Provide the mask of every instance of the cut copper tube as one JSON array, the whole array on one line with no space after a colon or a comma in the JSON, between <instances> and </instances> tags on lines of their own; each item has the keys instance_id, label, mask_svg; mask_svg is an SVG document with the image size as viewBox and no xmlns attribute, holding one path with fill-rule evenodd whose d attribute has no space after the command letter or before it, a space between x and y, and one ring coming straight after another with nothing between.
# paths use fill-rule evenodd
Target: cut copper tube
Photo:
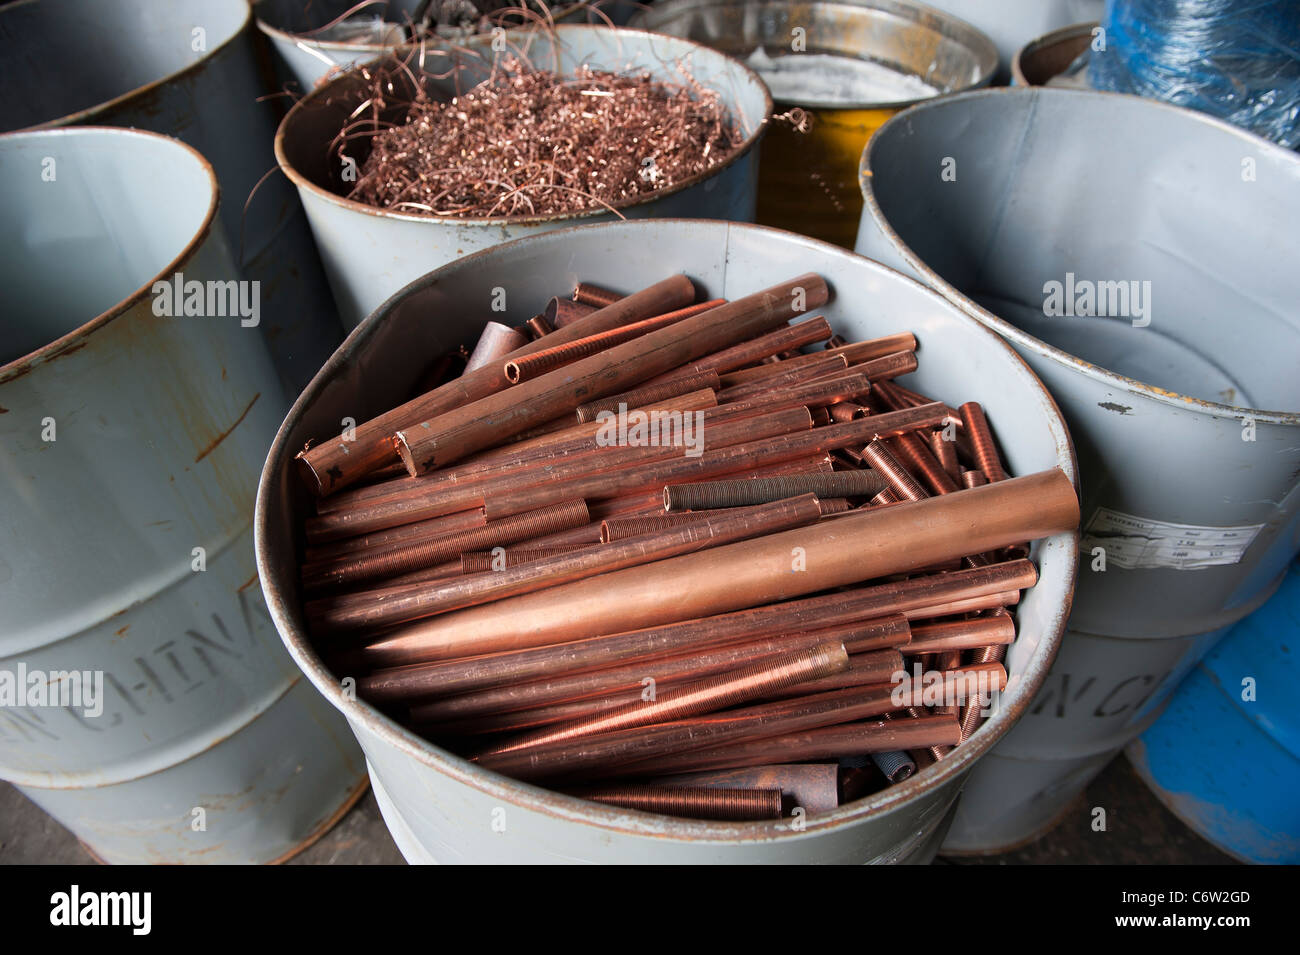
<instances>
[{"instance_id":1,"label":"cut copper tube","mask_svg":"<svg viewBox=\"0 0 1300 955\"><path fill-rule=\"evenodd\" d=\"M399 546L376 553L364 552L302 566L303 585L309 588L329 587L380 579L433 565L460 555L465 552L527 540L549 532L588 523L589 516L585 502L579 499L548 506L474 527Z\"/></svg>"},{"instance_id":2,"label":"cut copper tube","mask_svg":"<svg viewBox=\"0 0 1300 955\"><path fill-rule=\"evenodd\" d=\"M783 809L787 815L793 808L802 808L808 815L831 811L839 806L838 765L832 763L767 765L662 777L651 781L652 785L699 787L714 789L734 788L744 790L758 789L777 790L782 794Z\"/></svg>"},{"instance_id":3,"label":"cut copper tube","mask_svg":"<svg viewBox=\"0 0 1300 955\"><path fill-rule=\"evenodd\" d=\"M310 490L319 497L331 494L358 480L370 471L391 461L393 451L391 438L395 431L429 419L509 387L499 364L494 364L464 375L357 426L353 440L345 441L338 437L324 440L298 455L300 473ZM522 354L682 307L695 300L694 284L685 275L675 275L574 322L551 336L544 346L534 342L519 349Z\"/></svg>"},{"instance_id":4,"label":"cut copper tube","mask_svg":"<svg viewBox=\"0 0 1300 955\"><path fill-rule=\"evenodd\" d=\"M543 314L547 321L558 330L596 310L597 306L583 304L570 299L555 297L548 302Z\"/></svg>"},{"instance_id":5,"label":"cut copper tube","mask_svg":"<svg viewBox=\"0 0 1300 955\"><path fill-rule=\"evenodd\" d=\"M889 682L895 673L903 669L903 659L898 650L888 649L853 655L850 659L849 666L842 672L815 680L811 680L799 686L765 694L764 699L779 699L850 687L863 686Z\"/></svg>"},{"instance_id":6,"label":"cut copper tube","mask_svg":"<svg viewBox=\"0 0 1300 955\"><path fill-rule=\"evenodd\" d=\"M679 513L667 514L658 513L646 516L613 519L602 522L600 537L601 543L611 543L649 533L654 533L694 523L717 515L716 511L702 511L683 514Z\"/></svg>"},{"instance_id":7,"label":"cut copper tube","mask_svg":"<svg viewBox=\"0 0 1300 955\"><path fill-rule=\"evenodd\" d=\"M877 439L864 447L861 452L864 459L874 471L861 473L873 473L886 482L894 500L919 501L929 497L928 492L923 488L906 467L890 450L884 441ZM879 503L890 503L886 500ZM878 503L873 499L871 503Z\"/></svg>"},{"instance_id":8,"label":"cut copper tube","mask_svg":"<svg viewBox=\"0 0 1300 955\"><path fill-rule=\"evenodd\" d=\"M594 399L620 392L727 345L753 337L794 318L795 289L802 289L809 308L825 303L830 293L823 278L810 273L639 337L509 389L508 393L497 392L395 433L398 450L413 476L449 464ZM582 319L564 330L580 327Z\"/></svg>"},{"instance_id":9,"label":"cut copper tube","mask_svg":"<svg viewBox=\"0 0 1300 955\"><path fill-rule=\"evenodd\" d=\"M527 344L530 338L519 329L496 322L491 321L486 323L475 347L467 360L464 371L469 372L501 360L505 356Z\"/></svg>"},{"instance_id":10,"label":"cut copper tube","mask_svg":"<svg viewBox=\"0 0 1300 955\"><path fill-rule=\"evenodd\" d=\"M900 614L879 614L871 620L871 607L860 609L863 597L851 594L846 602L812 599L697 620L680 621L658 627L565 644L419 666L382 670L360 678L357 686L364 697L379 702L502 688L497 696L488 697L490 708L523 697L525 704L549 697L537 688L518 689L525 681L549 679L564 681L586 671L678 655L686 651L698 653L728 645L750 643L788 633L791 641L818 636L818 642L841 641L851 653L906 645L911 634L906 620ZM469 711L459 703L450 709L429 711L425 719L446 719ZM577 692L594 681L578 676L579 684L560 683L560 693ZM985 579L966 588L965 592L991 585ZM605 678L593 678L596 685Z\"/></svg>"},{"instance_id":11,"label":"cut copper tube","mask_svg":"<svg viewBox=\"0 0 1300 955\"><path fill-rule=\"evenodd\" d=\"M847 689L670 722L630 728L475 759L483 767L523 780L580 777L593 778L614 775L660 775L668 770L652 759L682 750L762 739L879 715L894 708L891 685Z\"/></svg>"},{"instance_id":12,"label":"cut copper tube","mask_svg":"<svg viewBox=\"0 0 1300 955\"><path fill-rule=\"evenodd\" d=\"M886 488L869 501L869 505L875 507L882 507L898 503L900 502L898 498L891 489Z\"/></svg>"},{"instance_id":13,"label":"cut copper tube","mask_svg":"<svg viewBox=\"0 0 1300 955\"><path fill-rule=\"evenodd\" d=\"M981 405L973 401L962 404L958 410L962 420L964 430L970 441L977 466L990 483L1005 481L1007 476Z\"/></svg>"},{"instance_id":14,"label":"cut copper tube","mask_svg":"<svg viewBox=\"0 0 1300 955\"><path fill-rule=\"evenodd\" d=\"M546 319L544 315L539 314L529 319L525 322L525 326L535 342L541 341L542 339L551 334L556 330Z\"/></svg>"},{"instance_id":15,"label":"cut copper tube","mask_svg":"<svg viewBox=\"0 0 1300 955\"><path fill-rule=\"evenodd\" d=\"M963 487L970 488L981 486L988 483L982 472L977 469L964 469L961 475L961 479Z\"/></svg>"},{"instance_id":16,"label":"cut copper tube","mask_svg":"<svg viewBox=\"0 0 1300 955\"><path fill-rule=\"evenodd\" d=\"M331 631L384 627L491 602L495 602L709 548L815 523L822 515L815 495L804 496L739 510L694 524L611 544L585 548L501 571L446 580L425 586L404 586L316 600L306 606L316 625ZM412 641L395 635L368 646L368 655L380 666L422 661L419 640ZM487 537L494 526L491 521L485 530L464 532L465 537ZM391 566L393 558L381 554L383 567ZM586 508L582 507L582 520L574 523L586 523ZM482 547L459 547L458 553ZM428 544L418 554L423 560ZM416 658L407 658L412 648Z\"/></svg>"},{"instance_id":17,"label":"cut copper tube","mask_svg":"<svg viewBox=\"0 0 1300 955\"><path fill-rule=\"evenodd\" d=\"M853 509L853 505L845 498L821 498L820 501L822 517L826 517L848 512Z\"/></svg>"},{"instance_id":18,"label":"cut copper tube","mask_svg":"<svg viewBox=\"0 0 1300 955\"><path fill-rule=\"evenodd\" d=\"M960 729L952 717L923 716L915 720L889 721L878 719L885 711L880 708L890 706L887 687L839 693L859 693L867 699L878 701L876 706L867 705L861 709L876 709L870 715L878 718L867 721L826 726L723 745L673 753L625 766L626 775L661 777L665 774L722 770L778 762L782 763L859 756L908 748L958 742Z\"/></svg>"},{"instance_id":19,"label":"cut copper tube","mask_svg":"<svg viewBox=\"0 0 1300 955\"><path fill-rule=\"evenodd\" d=\"M960 489L930 449L927 442L918 434L912 433L894 438L894 443L903 459L913 472L919 474L936 494L948 494Z\"/></svg>"},{"instance_id":20,"label":"cut copper tube","mask_svg":"<svg viewBox=\"0 0 1300 955\"><path fill-rule=\"evenodd\" d=\"M547 372L634 339L650 332L672 325L726 303L724 299L715 299L555 346L505 361L503 368L506 377L513 385L531 380Z\"/></svg>"},{"instance_id":21,"label":"cut copper tube","mask_svg":"<svg viewBox=\"0 0 1300 955\"><path fill-rule=\"evenodd\" d=\"M624 297L615 292L593 284L579 282L575 287L572 300L580 304L600 308L607 307L621 300Z\"/></svg>"},{"instance_id":22,"label":"cut copper tube","mask_svg":"<svg viewBox=\"0 0 1300 955\"><path fill-rule=\"evenodd\" d=\"M385 702L410 702L409 719L424 726L443 725L460 721L463 725L444 729L452 735L470 725L475 732L515 729L585 714L576 709L557 715L540 712L543 708L585 700L614 700L615 705L639 697L651 679L660 688L732 670L793 651L810 649L830 643L852 644L883 639L871 627L846 625L805 633L791 633L692 648L684 653L658 654L620 665L552 675L540 680L510 683L418 702L389 693L380 698ZM850 661L850 671L855 660L869 657L876 666L884 662L873 659L884 650L875 650L854 655ZM472 722L489 714L505 714L507 718L496 721ZM529 714L526 721L510 720L511 714Z\"/></svg>"},{"instance_id":23,"label":"cut copper tube","mask_svg":"<svg viewBox=\"0 0 1300 955\"><path fill-rule=\"evenodd\" d=\"M579 581L465 610L451 618L436 617L402 628L394 638L414 649L417 660L430 651L447 658L560 642L656 625L684 617L700 617L776 601L914 569L969 553L1073 530L1078 524L1078 500L1072 483L1059 468L968 491L885 508L856 510L828 521L657 562L653 567L611 571L596 581ZM792 554L798 554L800 571L792 573ZM834 425L820 430L827 431L852 425Z\"/></svg>"},{"instance_id":24,"label":"cut copper tube","mask_svg":"<svg viewBox=\"0 0 1300 955\"><path fill-rule=\"evenodd\" d=\"M854 420L865 416L869 413L868 409L854 403L841 401L829 406L829 412L833 421L842 422Z\"/></svg>"},{"instance_id":25,"label":"cut copper tube","mask_svg":"<svg viewBox=\"0 0 1300 955\"><path fill-rule=\"evenodd\" d=\"M907 654L974 649L995 645L1004 645L1014 642L1015 636L1014 622L1008 613L993 616L964 619L919 622L912 625L912 639L907 648Z\"/></svg>"},{"instance_id":26,"label":"cut copper tube","mask_svg":"<svg viewBox=\"0 0 1300 955\"><path fill-rule=\"evenodd\" d=\"M656 404L665 400L704 389L716 391L719 387L718 374L713 371L706 371L682 377L656 385L649 385L580 405L575 409L578 422L594 422L602 411L616 413L621 406L631 409Z\"/></svg>"},{"instance_id":27,"label":"cut copper tube","mask_svg":"<svg viewBox=\"0 0 1300 955\"><path fill-rule=\"evenodd\" d=\"M892 335L855 343L849 343L825 350L832 353L844 355L852 365L901 352L915 352L918 346L915 336L911 333L899 333Z\"/></svg>"},{"instance_id":28,"label":"cut copper tube","mask_svg":"<svg viewBox=\"0 0 1300 955\"><path fill-rule=\"evenodd\" d=\"M839 334L834 334L828 341L825 347L829 350L847 345L849 341Z\"/></svg>"},{"instance_id":29,"label":"cut copper tube","mask_svg":"<svg viewBox=\"0 0 1300 955\"><path fill-rule=\"evenodd\" d=\"M943 431L931 431L929 435L931 450L946 474L954 483L954 489L961 488L961 467L958 458L956 440L946 440Z\"/></svg>"},{"instance_id":30,"label":"cut copper tube","mask_svg":"<svg viewBox=\"0 0 1300 955\"><path fill-rule=\"evenodd\" d=\"M622 808L687 818L727 821L754 821L776 819L782 816L782 791L777 789L639 786L619 786L573 793L588 800Z\"/></svg>"},{"instance_id":31,"label":"cut copper tube","mask_svg":"<svg viewBox=\"0 0 1300 955\"><path fill-rule=\"evenodd\" d=\"M870 383L864 374L842 373L830 377L773 388L753 397L720 405L717 410L718 415L723 417L734 414L767 412L779 408L800 405L815 408L837 403L866 394L870 389Z\"/></svg>"},{"instance_id":32,"label":"cut copper tube","mask_svg":"<svg viewBox=\"0 0 1300 955\"><path fill-rule=\"evenodd\" d=\"M706 678L680 687L660 691L649 700L638 701L595 716L523 734L487 748L474 757L479 762L508 754L536 750L545 746L657 723L668 723L729 708L785 688L812 681L843 671L849 666L849 655L842 644L828 644L786 654L733 671Z\"/></svg>"},{"instance_id":33,"label":"cut copper tube","mask_svg":"<svg viewBox=\"0 0 1300 955\"><path fill-rule=\"evenodd\" d=\"M914 352L900 352L849 365L850 370L866 375L874 385L916 371L918 366L917 358Z\"/></svg>"},{"instance_id":34,"label":"cut copper tube","mask_svg":"<svg viewBox=\"0 0 1300 955\"><path fill-rule=\"evenodd\" d=\"M362 535L333 539L327 534L322 538L319 534L314 537L310 529L305 533L309 542L304 556L305 562L315 562L362 552L375 552L419 540L429 540L447 533L482 526L487 522L481 507ZM307 521L309 529L312 518ZM314 538L318 543L310 543Z\"/></svg>"},{"instance_id":35,"label":"cut copper tube","mask_svg":"<svg viewBox=\"0 0 1300 955\"><path fill-rule=\"evenodd\" d=\"M831 328L824 318L817 316L782 327L702 358L651 380L650 384L711 370L721 375L746 367L765 358L823 340L831 335Z\"/></svg>"},{"instance_id":36,"label":"cut copper tube","mask_svg":"<svg viewBox=\"0 0 1300 955\"><path fill-rule=\"evenodd\" d=\"M461 554L461 572L466 574L473 573L481 573L518 566L582 549L583 545L569 545L527 549L520 548L502 549L496 553L489 551L469 552Z\"/></svg>"},{"instance_id":37,"label":"cut copper tube","mask_svg":"<svg viewBox=\"0 0 1300 955\"><path fill-rule=\"evenodd\" d=\"M693 511L735 507L765 503L808 493L828 498L857 497L871 497L880 491L885 483L882 476L872 471L851 471L828 474L795 475L777 478L720 481L665 485L663 493L664 509L669 512Z\"/></svg>"},{"instance_id":38,"label":"cut copper tube","mask_svg":"<svg viewBox=\"0 0 1300 955\"><path fill-rule=\"evenodd\" d=\"M772 389L803 384L821 377L833 375L842 376L850 370L842 356L816 353L770 365L762 365L752 369L730 373L720 376L721 389L718 394L719 402L733 402L754 398Z\"/></svg>"}]
</instances>

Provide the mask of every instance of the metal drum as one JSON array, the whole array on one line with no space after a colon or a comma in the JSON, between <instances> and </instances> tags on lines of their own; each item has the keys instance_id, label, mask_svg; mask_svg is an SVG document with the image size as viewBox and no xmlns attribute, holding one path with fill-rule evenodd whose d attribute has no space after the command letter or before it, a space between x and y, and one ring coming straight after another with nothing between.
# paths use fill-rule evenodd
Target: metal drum
<instances>
[{"instance_id":1,"label":"metal drum","mask_svg":"<svg viewBox=\"0 0 1300 955\"><path fill-rule=\"evenodd\" d=\"M839 0L807 3L782 0L666 0L635 16L632 23L640 28L690 39L730 54L758 70L773 89L778 114L797 107L811 116L806 130L789 121L774 122L763 144L756 221L852 248L863 203L855 176L862 149L877 128L900 110L924 97L985 86L992 77L998 56L990 40L968 24L907 0ZM837 72L782 80L781 66L800 54L825 55L840 63ZM857 76L852 70L873 72Z\"/></svg>"},{"instance_id":2,"label":"metal drum","mask_svg":"<svg viewBox=\"0 0 1300 955\"><path fill-rule=\"evenodd\" d=\"M1013 75L1012 61L1017 52L1034 38L1072 24L1099 21L1105 6L1105 0L930 0L929 5L968 22L989 36L996 45L999 56L998 84L1005 84Z\"/></svg>"},{"instance_id":3,"label":"metal drum","mask_svg":"<svg viewBox=\"0 0 1300 955\"><path fill-rule=\"evenodd\" d=\"M1083 474L1083 533L1080 580L1066 640L1092 647L1061 655L1074 662L1071 680L1107 682L1187 670L1223 630L1261 605L1276 586L1300 542L1300 416L1295 357L1300 351L1300 276L1288 261L1300 204L1300 156L1204 115L1136 98L1083 91L1036 88L974 93L918 107L884 127L863 156L864 211L857 250L919 277L975 319L1007 338L1048 386L1070 423ZM994 851L1028 837L1028 830L1006 831L998 843L970 839L960 814L945 847ZM1056 736L1061 755L1089 737L1088 719L1061 718ZM1158 706L1175 685L1166 677L1147 704ZM1171 641L1161 650L1141 645L1149 641Z\"/></svg>"},{"instance_id":4,"label":"metal drum","mask_svg":"<svg viewBox=\"0 0 1300 955\"><path fill-rule=\"evenodd\" d=\"M408 34L404 27L420 4L419 0L392 0L357 11L359 16L374 19L382 17L387 26L372 26L372 32L362 39L340 39L322 38L321 31L357 6L355 0L260 0L253 4L257 28L270 42L288 79L296 83L302 91L311 90L322 78L347 68L356 63L374 59L390 48L406 42Z\"/></svg>"},{"instance_id":5,"label":"metal drum","mask_svg":"<svg viewBox=\"0 0 1300 955\"><path fill-rule=\"evenodd\" d=\"M886 268L826 244L776 230L712 221L671 220L604 224L532 236L459 260L411 283L357 329L295 405L281 429L263 474L256 519L258 561L269 606L283 639L303 671L346 716L366 753L380 806L400 848L410 861L687 863L924 862L933 857L969 769L1022 715L1046 673L1062 629L1078 558L1075 534L1060 534L1034 545L1041 578L1018 606L1020 634L1008 657L1009 684L997 711L966 744L908 781L825 814L810 815L802 832L784 823L708 823L610 809L488 772L414 735L344 689L322 662L306 635L297 575L300 522L310 505L292 464L306 437L333 429L340 414L374 415L403 399L431 354L476 339L484 320L481 309L469 307L508 275L510 310L502 321L520 323L529 317L527 306L578 280L597 275L615 289L637 289L676 271L689 275L710 295L734 297L762 287L776 276L817 270L840 294L819 312L851 339L913 328L927 351L916 386L942 400L978 399L1011 435L1002 445L1013 473L1058 467L1075 474L1070 440L1054 404L1030 371L998 340L932 292ZM504 832L491 823L504 812Z\"/></svg>"},{"instance_id":6,"label":"metal drum","mask_svg":"<svg viewBox=\"0 0 1300 955\"><path fill-rule=\"evenodd\" d=\"M1094 39L1094 31L1099 29L1099 23L1092 22L1072 25L1049 33L1032 41L1017 51L1011 65L1012 81L1017 86L1038 86L1047 85L1066 70L1083 53L1088 50ZM1081 88L1086 88L1086 79L1081 76L1070 81Z\"/></svg>"},{"instance_id":7,"label":"metal drum","mask_svg":"<svg viewBox=\"0 0 1300 955\"><path fill-rule=\"evenodd\" d=\"M0 265L0 295L8 328L0 362L0 586L0 774L72 831L98 858L114 863L269 862L292 854L321 834L364 788L363 763L342 721L299 674L278 644L257 584L250 527L256 476L286 403L262 337L236 314L206 305L240 288L218 221L216 179L204 157L175 140L136 131L90 128L10 134L0 138L0 226L10 241ZM197 310L172 308L200 288Z\"/></svg>"},{"instance_id":8,"label":"metal drum","mask_svg":"<svg viewBox=\"0 0 1300 955\"><path fill-rule=\"evenodd\" d=\"M426 216L381 209L344 198L343 164L331 145L353 111L370 97L367 80L353 72L330 82L301 101L283 121L276 139L276 156L284 172L297 185L346 326L352 328L400 288L432 268L508 240L586 221L605 221L619 217L603 210L540 217L516 216L474 219ZM740 63L694 43L635 31L586 26L560 26L553 35L534 33L522 43L533 61L563 72L582 64L611 71L642 70L662 80L682 82L687 73L704 86L719 91L747 139L728 161L708 174L683 181L672 188L617 210L627 218L690 216L747 221L753 218L758 158L755 147L767 126L772 104L759 77ZM454 95L458 78L462 88L485 76L490 63L477 53L454 49L442 52L424 51L425 86L438 94ZM492 48L485 43L472 44L489 54ZM393 81L399 85L408 74L403 70ZM361 164L366 152L350 156Z\"/></svg>"},{"instance_id":9,"label":"metal drum","mask_svg":"<svg viewBox=\"0 0 1300 955\"><path fill-rule=\"evenodd\" d=\"M1127 748L1126 756L1162 803L1206 840L1243 861L1267 864L1300 864L1300 806L1294 796L1300 785L1300 729L1294 705L1294 688L1300 676L1295 644L1300 633L1300 563L1294 563L1278 592L1264 607L1234 627L1180 686L1162 717Z\"/></svg>"},{"instance_id":10,"label":"metal drum","mask_svg":"<svg viewBox=\"0 0 1300 955\"><path fill-rule=\"evenodd\" d=\"M222 191L221 218L232 249L247 278L259 282L260 325L286 389L296 394L340 341L342 331L300 206L284 178L267 174L276 168L272 148L277 111L260 76L251 40L249 7L246 0L179 0L162 4L145 0L20 0L0 7L0 131L79 125L103 125L139 128L175 136L202 152L215 169Z\"/></svg>"}]
</instances>

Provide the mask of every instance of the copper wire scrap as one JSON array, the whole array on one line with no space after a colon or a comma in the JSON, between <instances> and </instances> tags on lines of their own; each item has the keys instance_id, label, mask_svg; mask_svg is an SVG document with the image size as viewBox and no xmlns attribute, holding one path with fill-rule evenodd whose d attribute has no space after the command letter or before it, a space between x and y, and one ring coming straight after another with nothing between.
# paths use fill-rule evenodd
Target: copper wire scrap
<instances>
[{"instance_id":1,"label":"copper wire scrap","mask_svg":"<svg viewBox=\"0 0 1300 955\"><path fill-rule=\"evenodd\" d=\"M731 119L720 95L689 80L680 84L664 83L643 72L620 74L583 67L566 76L535 69L514 56L499 59L489 79L448 101L434 99L421 88L409 106L405 124L378 131L370 140L370 152L348 198L374 206L415 214L472 218L555 215L626 205L722 165L743 141L744 134Z\"/></svg>"}]
</instances>

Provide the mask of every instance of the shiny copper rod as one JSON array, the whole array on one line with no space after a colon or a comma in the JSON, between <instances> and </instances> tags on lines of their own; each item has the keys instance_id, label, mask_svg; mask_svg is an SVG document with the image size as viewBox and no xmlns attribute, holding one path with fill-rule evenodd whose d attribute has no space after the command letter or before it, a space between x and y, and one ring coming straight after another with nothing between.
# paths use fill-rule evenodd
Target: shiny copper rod
<instances>
[{"instance_id":1,"label":"shiny copper rod","mask_svg":"<svg viewBox=\"0 0 1300 955\"><path fill-rule=\"evenodd\" d=\"M848 669L849 657L842 644L828 644L778 656L731 672L709 677L678 687L659 691L648 701L642 700L593 716L523 734L487 748L476 756L478 760L635 727L668 722L725 709L788 687L822 678Z\"/></svg>"},{"instance_id":2,"label":"shiny copper rod","mask_svg":"<svg viewBox=\"0 0 1300 955\"><path fill-rule=\"evenodd\" d=\"M705 389L716 391L720 385L716 371L706 371L657 385L648 385L580 405L575 409L578 422L594 422L602 411L617 413L621 405L629 409L652 405L667 399Z\"/></svg>"},{"instance_id":3,"label":"shiny copper rod","mask_svg":"<svg viewBox=\"0 0 1300 955\"><path fill-rule=\"evenodd\" d=\"M831 811L839 806L838 785L838 765L831 763L763 765L742 768L663 777L649 782L653 785L680 787L702 787L710 789L768 789L781 791L783 806L798 807L811 814Z\"/></svg>"},{"instance_id":4,"label":"shiny copper rod","mask_svg":"<svg viewBox=\"0 0 1300 955\"><path fill-rule=\"evenodd\" d=\"M500 365L495 363L460 377L357 426L353 440L331 437L298 455L300 472L313 492L321 496L340 490L394 457L390 438L396 430L430 418L509 387ZM683 307L695 299L694 284L685 275L675 275L574 322L550 336L544 344L532 342L519 349L518 355Z\"/></svg>"},{"instance_id":5,"label":"shiny copper rod","mask_svg":"<svg viewBox=\"0 0 1300 955\"><path fill-rule=\"evenodd\" d=\"M750 607L919 568L941 561L1074 529L1078 523L1078 502L1072 482L1058 468L958 493L876 509L857 510L817 524L659 562L652 567L603 574L599 581L580 581L427 620L402 629L392 638L412 650L415 659L442 659L556 643ZM792 573L795 554L802 569Z\"/></svg>"},{"instance_id":6,"label":"shiny copper rod","mask_svg":"<svg viewBox=\"0 0 1300 955\"><path fill-rule=\"evenodd\" d=\"M717 409L718 417L745 412L756 413L775 410L782 407L802 405L812 408L835 404L868 393L871 385L865 375L846 373L830 377L773 388L753 397L724 404Z\"/></svg>"},{"instance_id":7,"label":"shiny copper rod","mask_svg":"<svg viewBox=\"0 0 1300 955\"><path fill-rule=\"evenodd\" d=\"M592 790L578 791L572 794L588 800L623 808L679 817L725 821L755 821L781 818L782 812L782 792L778 789L640 786L620 786Z\"/></svg>"},{"instance_id":8,"label":"shiny copper rod","mask_svg":"<svg viewBox=\"0 0 1300 955\"><path fill-rule=\"evenodd\" d=\"M987 646L1011 644L1015 638L1015 625L1009 614L1000 614L996 616L918 623L912 626L913 637L907 648L908 655L954 650L978 649Z\"/></svg>"},{"instance_id":9,"label":"shiny copper rod","mask_svg":"<svg viewBox=\"0 0 1300 955\"><path fill-rule=\"evenodd\" d=\"M486 323L475 347L465 364L464 373L468 373L502 359L507 355L521 348L528 343L529 337L518 329L496 322Z\"/></svg>"},{"instance_id":10,"label":"shiny copper rod","mask_svg":"<svg viewBox=\"0 0 1300 955\"><path fill-rule=\"evenodd\" d=\"M851 343L825 349L828 353L844 355L851 365L902 352L915 352L918 346L917 340L912 333L899 333L892 335L856 343Z\"/></svg>"},{"instance_id":11,"label":"shiny copper rod","mask_svg":"<svg viewBox=\"0 0 1300 955\"><path fill-rule=\"evenodd\" d=\"M503 371L511 384L518 384L579 359L605 350L656 330L672 325L726 303L724 299L714 299L569 342L557 345L523 356L505 361Z\"/></svg>"},{"instance_id":12,"label":"shiny copper rod","mask_svg":"<svg viewBox=\"0 0 1300 955\"><path fill-rule=\"evenodd\" d=\"M795 762L807 760L832 759L960 742L960 731L956 718L940 716L922 716L911 720L874 720L826 727L721 746L669 754L624 767L623 774L630 776L651 776L667 779L668 774L708 772L761 765L772 762Z\"/></svg>"},{"instance_id":13,"label":"shiny copper rod","mask_svg":"<svg viewBox=\"0 0 1300 955\"><path fill-rule=\"evenodd\" d=\"M478 507L422 521L357 536L335 537L329 529L313 534L310 528L310 518L305 536L308 542L305 558L308 563L365 551L379 551L403 543L430 539L450 532L483 526L487 520L482 508Z\"/></svg>"},{"instance_id":14,"label":"shiny copper rod","mask_svg":"<svg viewBox=\"0 0 1300 955\"><path fill-rule=\"evenodd\" d=\"M971 443L977 467L990 483L1000 482L1007 479L996 445L981 405L976 402L966 402L958 409L962 419L963 427Z\"/></svg>"},{"instance_id":15,"label":"shiny copper rod","mask_svg":"<svg viewBox=\"0 0 1300 955\"><path fill-rule=\"evenodd\" d=\"M460 559L461 565L461 573L465 574L489 572L519 566L581 549L586 545L569 545L543 548L499 548L494 551L463 552Z\"/></svg>"},{"instance_id":16,"label":"shiny copper rod","mask_svg":"<svg viewBox=\"0 0 1300 955\"><path fill-rule=\"evenodd\" d=\"M840 356L818 352L770 364L766 364L720 376L719 400L724 402L741 400L760 395L769 388L802 384L824 375L842 375L850 371L847 362Z\"/></svg>"},{"instance_id":17,"label":"shiny copper rod","mask_svg":"<svg viewBox=\"0 0 1300 955\"><path fill-rule=\"evenodd\" d=\"M830 297L824 279L811 273L729 303L573 363L510 389L508 393L497 392L395 432L398 449L412 476L446 465L594 399L617 393L724 346L763 333L797 316L796 305L816 308ZM582 320L555 334L563 334L582 325Z\"/></svg>"},{"instance_id":18,"label":"shiny copper rod","mask_svg":"<svg viewBox=\"0 0 1300 955\"><path fill-rule=\"evenodd\" d=\"M851 497L872 497L886 485L884 479L874 471L846 471L823 475L795 475L777 478L704 482L689 484L671 484L664 487L664 507L667 512L694 511L760 504L806 493L812 493L824 498Z\"/></svg>"},{"instance_id":19,"label":"shiny copper rod","mask_svg":"<svg viewBox=\"0 0 1300 955\"><path fill-rule=\"evenodd\" d=\"M311 601L306 608L316 625L332 630L354 630L382 627L508 598L684 554L812 523L822 518L816 495L806 495L725 514L694 524L562 554L503 570L433 583ZM394 636L369 645L367 655L381 667L423 662L418 643ZM413 659L408 652L417 649Z\"/></svg>"},{"instance_id":20,"label":"shiny copper rod","mask_svg":"<svg viewBox=\"0 0 1300 955\"><path fill-rule=\"evenodd\" d=\"M648 384L655 384L708 371L721 375L750 365L763 359L827 339L831 334L831 328L823 317L817 316L775 330L722 350L652 379Z\"/></svg>"}]
</instances>

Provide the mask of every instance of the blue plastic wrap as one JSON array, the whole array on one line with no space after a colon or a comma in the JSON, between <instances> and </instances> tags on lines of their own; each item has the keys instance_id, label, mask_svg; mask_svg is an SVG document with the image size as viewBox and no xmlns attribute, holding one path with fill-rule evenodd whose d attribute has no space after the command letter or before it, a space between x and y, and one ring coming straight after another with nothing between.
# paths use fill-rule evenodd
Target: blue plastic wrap
<instances>
[{"instance_id":1,"label":"blue plastic wrap","mask_svg":"<svg viewBox=\"0 0 1300 955\"><path fill-rule=\"evenodd\" d=\"M1135 94L1193 108L1221 118L1293 149L1300 144L1300 0L1108 0L1104 19L1105 49L1092 52L1088 80L1095 89Z\"/></svg>"}]
</instances>

